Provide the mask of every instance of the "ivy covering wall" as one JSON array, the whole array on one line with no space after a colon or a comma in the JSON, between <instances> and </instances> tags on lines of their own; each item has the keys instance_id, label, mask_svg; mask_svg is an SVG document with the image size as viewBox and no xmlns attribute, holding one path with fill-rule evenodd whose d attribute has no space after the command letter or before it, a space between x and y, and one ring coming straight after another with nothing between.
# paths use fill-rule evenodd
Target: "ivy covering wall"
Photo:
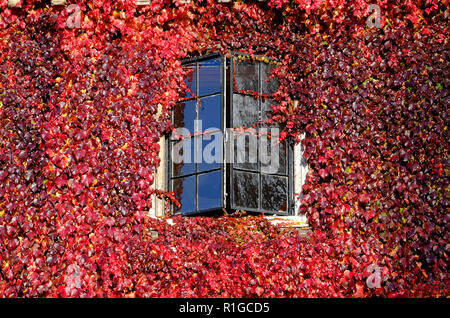
<instances>
[{"instance_id":1,"label":"ivy covering wall","mask_svg":"<svg viewBox=\"0 0 450 318\"><path fill-rule=\"evenodd\" d=\"M0 0L0 295L6 297L84 296L157 297L287 297L448 296L449 144L448 118L449 80L448 1L270 0L265 2L237 1L225 5L212 0L185 3L169 0L155 0L149 5L136 7L133 0L76 1L76 7L51 6L49 1L22 1L22 8L7 8L8 1ZM309 168L299 212L307 215L313 231L307 240L295 235L288 236L259 217L175 218L175 225L146 217L154 193L170 202L174 195L151 187L160 160L158 139L172 128L168 112L186 88L180 60L188 55L231 50L271 57L283 61L274 73L281 83L272 119L283 127L282 137L306 134L302 142ZM368 27L368 7L374 1L380 8L380 27ZM158 229L159 237L152 239L150 229Z\"/></svg>"}]
</instances>

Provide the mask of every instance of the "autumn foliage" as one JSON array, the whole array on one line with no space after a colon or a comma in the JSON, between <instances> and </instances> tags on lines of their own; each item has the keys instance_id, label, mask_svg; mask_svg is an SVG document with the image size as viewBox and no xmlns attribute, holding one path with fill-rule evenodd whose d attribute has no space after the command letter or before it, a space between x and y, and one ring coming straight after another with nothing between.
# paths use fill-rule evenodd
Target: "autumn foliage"
<instances>
[{"instance_id":1,"label":"autumn foliage","mask_svg":"<svg viewBox=\"0 0 450 318\"><path fill-rule=\"evenodd\" d=\"M449 132L448 128L449 80L448 1L388 1L302 0L234 1L225 5L213 0L198 1L185 4L170 0L153 0L151 5L136 7L133 0L76 1L80 13L79 28L74 13L61 6L50 6L49 1L24 1L21 8L7 8L7 0L0 0L0 296L9 297L368 297L372 296L397 297L449 296L448 275ZM274 227L261 217L173 218L174 224L146 217L154 192L170 201L173 196L151 187L159 161L158 139L172 128L168 112L186 88L180 59L192 53L225 52L231 50L268 56L283 61L273 74L281 81L272 118L283 126L283 134L302 142L309 167L300 210L307 215L313 231L307 239ZM381 7L381 28L367 27L368 7L373 1ZM376 265L379 281L375 287L367 282L374 277L372 266ZM158 231L158 238L152 238L151 230Z\"/></svg>"}]
</instances>

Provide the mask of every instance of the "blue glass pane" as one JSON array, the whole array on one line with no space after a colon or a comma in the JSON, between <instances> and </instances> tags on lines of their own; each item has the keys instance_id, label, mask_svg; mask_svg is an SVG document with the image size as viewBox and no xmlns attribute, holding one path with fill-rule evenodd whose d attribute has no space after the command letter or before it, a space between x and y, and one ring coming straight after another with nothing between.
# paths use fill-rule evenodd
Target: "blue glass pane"
<instances>
[{"instance_id":1,"label":"blue glass pane","mask_svg":"<svg viewBox=\"0 0 450 318\"><path fill-rule=\"evenodd\" d=\"M198 175L198 210L202 210L221 207L221 170L213 172Z\"/></svg>"},{"instance_id":2,"label":"blue glass pane","mask_svg":"<svg viewBox=\"0 0 450 318\"><path fill-rule=\"evenodd\" d=\"M176 198L178 199L181 204L181 208L177 212L184 213L195 212L195 186L196 188L195 181L196 176L190 176L190 177L175 179L172 182L172 188Z\"/></svg>"},{"instance_id":3,"label":"blue glass pane","mask_svg":"<svg viewBox=\"0 0 450 318\"><path fill-rule=\"evenodd\" d=\"M178 141L172 142L172 152L171 156L172 162L172 175L173 177L185 175L190 174L195 172L194 151L194 141L192 138L188 138Z\"/></svg>"},{"instance_id":4,"label":"blue glass pane","mask_svg":"<svg viewBox=\"0 0 450 318\"><path fill-rule=\"evenodd\" d=\"M217 132L208 134L204 134L201 139L199 137L199 153L201 152L201 160L198 165L198 171L203 171L215 169L220 168L221 164L223 161L223 135L221 131Z\"/></svg>"},{"instance_id":5,"label":"blue glass pane","mask_svg":"<svg viewBox=\"0 0 450 318\"><path fill-rule=\"evenodd\" d=\"M214 95L216 96L206 97L202 98L199 104L199 120L201 120L202 129L199 131L204 131L208 129L214 128L221 129L221 95Z\"/></svg>"},{"instance_id":6,"label":"blue glass pane","mask_svg":"<svg viewBox=\"0 0 450 318\"><path fill-rule=\"evenodd\" d=\"M186 86L191 90L192 94L187 92L185 96L182 97L190 97L195 96L196 92L196 64L187 64L189 65L184 65L183 68L187 73L185 81Z\"/></svg>"},{"instance_id":7,"label":"blue glass pane","mask_svg":"<svg viewBox=\"0 0 450 318\"><path fill-rule=\"evenodd\" d=\"M202 61L198 63L199 67L199 96L202 96L210 94L217 93L221 91L220 71L221 60L220 58L210 59L211 60Z\"/></svg>"},{"instance_id":8,"label":"blue glass pane","mask_svg":"<svg viewBox=\"0 0 450 318\"><path fill-rule=\"evenodd\" d=\"M174 128L186 128L190 134L194 134L194 122L196 114L195 107L196 101L188 101L186 102L178 103L174 106L173 117Z\"/></svg>"}]
</instances>

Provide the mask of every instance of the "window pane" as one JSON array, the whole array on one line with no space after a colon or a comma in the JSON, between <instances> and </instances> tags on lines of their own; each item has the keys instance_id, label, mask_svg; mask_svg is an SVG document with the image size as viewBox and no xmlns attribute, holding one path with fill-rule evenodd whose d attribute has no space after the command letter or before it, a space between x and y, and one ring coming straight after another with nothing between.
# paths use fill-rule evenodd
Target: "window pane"
<instances>
[{"instance_id":1,"label":"window pane","mask_svg":"<svg viewBox=\"0 0 450 318\"><path fill-rule=\"evenodd\" d=\"M238 94L233 94L233 127L245 127L247 128L253 126L259 122L259 108L257 100L251 96Z\"/></svg>"},{"instance_id":2,"label":"window pane","mask_svg":"<svg viewBox=\"0 0 450 318\"><path fill-rule=\"evenodd\" d=\"M271 106L274 105L275 105L275 101L272 99L266 99L263 101L261 101L261 104L262 120L272 119L272 114L273 112Z\"/></svg>"},{"instance_id":3,"label":"window pane","mask_svg":"<svg viewBox=\"0 0 450 318\"><path fill-rule=\"evenodd\" d=\"M258 139L256 133L247 132L245 133L234 132L233 136L234 150L234 167L245 169L254 170L258 170Z\"/></svg>"},{"instance_id":4,"label":"window pane","mask_svg":"<svg viewBox=\"0 0 450 318\"><path fill-rule=\"evenodd\" d=\"M248 60L250 61L245 61L239 60L236 58L233 60L235 61L234 66L234 71L236 83L235 90L248 90L258 92L258 63L254 61Z\"/></svg>"},{"instance_id":5,"label":"window pane","mask_svg":"<svg viewBox=\"0 0 450 318\"><path fill-rule=\"evenodd\" d=\"M221 95L214 95L216 96L206 97L202 98L199 104L199 120L201 120L202 127L201 131L205 131L207 129L214 128L221 129Z\"/></svg>"},{"instance_id":6,"label":"window pane","mask_svg":"<svg viewBox=\"0 0 450 318\"><path fill-rule=\"evenodd\" d=\"M172 182L172 188L176 198L178 199L181 204L181 208L177 211L181 213L191 212L195 212L195 187L196 189L195 180L196 176L190 176L190 177L174 179Z\"/></svg>"},{"instance_id":7,"label":"window pane","mask_svg":"<svg viewBox=\"0 0 450 318\"><path fill-rule=\"evenodd\" d=\"M194 133L194 122L196 114L195 107L195 101L188 101L186 102L178 103L174 106L173 115L173 122L175 128L184 128L188 129L189 133L192 134Z\"/></svg>"},{"instance_id":8,"label":"window pane","mask_svg":"<svg viewBox=\"0 0 450 318\"><path fill-rule=\"evenodd\" d=\"M172 142L172 152L171 156L172 162L172 175L173 177L190 174L195 172L194 151L194 138L188 138L178 141Z\"/></svg>"},{"instance_id":9,"label":"window pane","mask_svg":"<svg viewBox=\"0 0 450 318\"><path fill-rule=\"evenodd\" d=\"M221 170L213 172L198 175L198 210L202 210L221 207Z\"/></svg>"},{"instance_id":10,"label":"window pane","mask_svg":"<svg viewBox=\"0 0 450 318\"><path fill-rule=\"evenodd\" d=\"M234 202L235 206L246 208L258 209L259 195L259 174L234 170L233 173L234 177L233 184L233 190Z\"/></svg>"},{"instance_id":11,"label":"window pane","mask_svg":"<svg viewBox=\"0 0 450 318\"><path fill-rule=\"evenodd\" d=\"M188 64L183 66L183 69L188 72L187 73L185 81L186 85L192 92L192 94L188 93L187 92L185 97L191 97L195 95L196 93L196 65L195 63L193 64Z\"/></svg>"},{"instance_id":12,"label":"window pane","mask_svg":"<svg viewBox=\"0 0 450 318\"><path fill-rule=\"evenodd\" d=\"M278 145L276 139L268 139L265 137L261 137L260 139L261 151L260 149L261 166L261 170L263 173L274 174L286 174L287 168L287 141L285 140Z\"/></svg>"},{"instance_id":13,"label":"window pane","mask_svg":"<svg viewBox=\"0 0 450 318\"><path fill-rule=\"evenodd\" d=\"M261 63L261 71L262 93L265 94L272 94L276 92L278 88L279 85L278 80L276 77L269 77L271 72L276 68L276 64Z\"/></svg>"},{"instance_id":14,"label":"window pane","mask_svg":"<svg viewBox=\"0 0 450 318\"><path fill-rule=\"evenodd\" d=\"M262 209L268 211L287 211L287 193L288 185L286 177L282 177L265 175L263 173L262 178Z\"/></svg>"},{"instance_id":15,"label":"window pane","mask_svg":"<svg viewBox=\"0 0 450 318\"><path fill-rule=\"evenodd\" d=\"M199 96L202 96L210 94L217 93L221 91L220 84L221 86L220 75L220 70L221 60L222 59L218 58L208 60L199 62Z\"/></svg>"},{"instance_id":16,"label":"window pane","mask_svg":"<svg viewBox=\"0 0 450 318\"><path fill-rule=\"evenodd\" d=\"M201 145L199 153L201 156L201 160L198 164L198 171L203 171L215 169L220 168L220 166L223 161L223 136L221 131L215 133L205 134L202 137L204 138L198 138Z\"/></svg>"}]
</instances>

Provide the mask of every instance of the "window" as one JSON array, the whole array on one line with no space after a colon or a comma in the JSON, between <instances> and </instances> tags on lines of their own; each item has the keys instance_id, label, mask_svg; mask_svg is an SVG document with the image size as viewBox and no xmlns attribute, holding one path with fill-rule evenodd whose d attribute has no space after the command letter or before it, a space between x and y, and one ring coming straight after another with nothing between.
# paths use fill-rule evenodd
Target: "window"
<instances>
[{"instance_id":1,"label":"window","mask_svg":"<svg viewBox=\"0 0 450 318\"><path fill-rule=\"evenodd\" d=\"M270 77L270 73L276 66L275 62L264 58L253 59L246 55L234 53L228 56L218 55L211 55L185 61L182 65L187 72L186 84L191 92L173 107L172 118L176 131L168 140L169 165L168 170L168 189L174 192L181 205L179 209L174 208L174 213L189 214L196 214L225 209L283 215L293 214L293 184L292 145L286 140L278 144L279 126L265 123L270 117L272 100L268 97L278 89L277 80Z\"/></svg>"},{"instance_id":2,"label":"window","mask_svg":"<svg viewBox=\"0 0 450 318\"><path fill-rule=\"evenodd\" d=\"M188 86L192 92L186 99L175 105L172 115L172 120L175 127L181 129L181 140L175 136L171 137L169 148L170 159L169 172L169 186L181 203L181 208L177 212L184 214L198 213L220 209L224 206L222 201L223 193L223 170L221 146L215 148L217 157L213 162L207 162L201 157L210 142L222 136L223 126L222 120L224 91L223 90L223 82L222 57L216 56L211 58L199 59L183 65L189 72L187 82ZM202 135L192 136L195 131L202 132Z\"/></svg>"}]
</instances>

